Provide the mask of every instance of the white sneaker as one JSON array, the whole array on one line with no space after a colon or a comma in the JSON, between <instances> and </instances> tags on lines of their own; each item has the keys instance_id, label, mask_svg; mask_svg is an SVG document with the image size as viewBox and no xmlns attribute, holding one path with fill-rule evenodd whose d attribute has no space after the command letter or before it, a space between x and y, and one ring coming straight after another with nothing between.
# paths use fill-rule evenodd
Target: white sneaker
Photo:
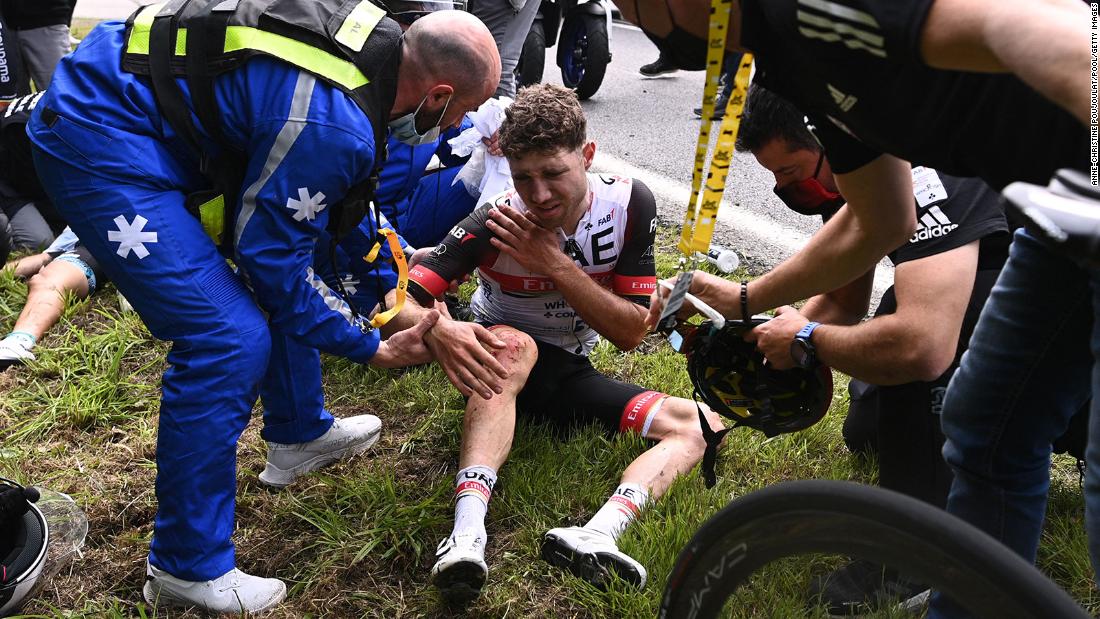
<instances>
[{"instance_id":1,"label":"white sneaker","mask_svg":"<svg viewBox=\"0 0 1100 619\"><path fill-rule=\"evenodd\" d=\"M143 590L144 599L155 607L162 608L166 606L197 607L220 613L242 614L263 612L273 608L286 598L286 586L281 580L273 578L263 578L249 575L235 568L215 579L201 582L185 581L147 563L147 575Z\"/></svg>"},{"instance_id":2,"label":"white sneaker","mask_svg":"<svg viewBox=\"0 0 1100 619\"><path fill-rule=\"evenodd\" d=\"M285 488L299 476L313 471L347 456L361 453L374 445L380 437L381 420L373 415L360 415L342 419L337 419L326 433L312 441L296 444L285 444L269 442L266 468L259 476L260 481L266 485L277 488Z\"/></svg>"},{"instance_id":3,"label":"white sneaker","mask_svg":"<svg viewBox=\"0 0 1100 619\"><path fill-rule=\"evenodd\" d=\"M581 527L553 528L545 534L541 550L542 557L553 565L567 569L577 576L599 587L604 587L609 581L612 573L616 574L622 579L640 589L644 587L647 577L646 569L638 562L628 555L620 551L612 538L606 534Z\"/></svg>"},{"instance_id":4,"label":"white sneaker","mask_svg":"<svg viewBox=\"0 0 1100 619\"><path fill-rule=\"evenodd\" d=\"M12 365L25 363L27 361L34 360L35 356L29 349L24 347L20 342L14 338L7 338L0 341L0 371L1 371Z\"/></svg>"},{"instance_id":5,"label":"white sneaker","mask_svg":"<svg viewBox=\"0 0 1100 619\"><path fill-rule=\"evenodd\" d=\"M431 571L431 583L439 589L445 598L454 601L468 601L477 597L487 578L488 568L484 560L485 540L480 534L449 536L439 544L436 554L437 560Z\"/></svg>"}]
</instances>

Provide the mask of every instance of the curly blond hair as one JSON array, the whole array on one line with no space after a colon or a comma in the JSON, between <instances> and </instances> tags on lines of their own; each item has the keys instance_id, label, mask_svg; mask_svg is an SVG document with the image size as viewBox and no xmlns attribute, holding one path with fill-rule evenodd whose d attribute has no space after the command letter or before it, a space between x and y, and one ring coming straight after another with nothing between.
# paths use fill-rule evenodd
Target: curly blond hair
<instances>
[{"instance_id":1,"label":"curly blond hair","mask_svg":"<svg viewBox=\"0 0 1100 619\"><path fill-rule=\"evenodd\" d=\"M536 84L520 89L513 104L506 109L505 118L499 130L499 144L506 157L521 157L532 152L552 152L560 149L575 150L583 146L586 140L586 121L584 113L574 92L561 86L549 84Z\"/></svg>"}]
</instances>

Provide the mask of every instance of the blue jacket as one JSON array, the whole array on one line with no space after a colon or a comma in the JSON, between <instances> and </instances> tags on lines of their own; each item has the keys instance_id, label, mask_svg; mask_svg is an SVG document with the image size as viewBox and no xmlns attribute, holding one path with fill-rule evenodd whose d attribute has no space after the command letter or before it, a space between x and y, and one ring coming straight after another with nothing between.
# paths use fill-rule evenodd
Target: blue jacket
<instances>
[{"instance_id":1,"label":"blue jacket","mask_svg":"<svg viewBox=\"0 0 1100 619\"><path fill-rule=\"evenodd\" d=\"M395 205L413 194L433 156L437 155L445 168L461 165L467 161L469 157L460 157L453 155L447 141L456 137L463 131L473 126L465 116L459 128L444 131L436 142L415 146L410 146L395 139L391 136L388 140L388 157L380 175L379 187L376 196L376 202L381 205L385 214L393 220Z\"/></svg>"},{"instance_id":2,"label":"blue jacket","mask_svg":"<svg viewBox=\"0 0 1100 619\"><path fill-rule=\"evenodd\" d=\"M238 265L253 291L256 301L280 331L308 346L364 363L378 348L378 333L365 331L344 305L312 271L315 244L326 228L329 206L340 200L351 187L367 179L374 165L375 147L370 121L345 93L289 65L261 56L216 79L215 91L226 138L247 155L247 167L239 201L239 213L227 226L235 236ZM36 146L57 158L64 155L50 150L55 137L40 117L46 107L72 122L111 138L113 146L95 154L88 166L108 179L187 193L209 188L192 152L161 116L147 79L121 71L119 63L125 29L122 23L100 24L82 43L80 52L58 67L52 84L27 130ZM204 135L205 147L216 153L216 145Z\"/></svg>"}]
</instances>

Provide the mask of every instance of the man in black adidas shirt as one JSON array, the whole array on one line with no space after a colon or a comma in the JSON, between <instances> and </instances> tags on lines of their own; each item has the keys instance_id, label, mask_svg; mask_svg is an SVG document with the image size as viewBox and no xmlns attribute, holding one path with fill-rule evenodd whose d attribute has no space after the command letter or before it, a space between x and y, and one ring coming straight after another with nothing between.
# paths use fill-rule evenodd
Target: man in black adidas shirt
<instances>
[{"instance_id":1,"label":"man in black adidas shirt","mask_svg":"<svg viewBox=\"0 0 1100 619\"><path fill-rule=\"evenodd\" d=\"M955 8L956 0L899 0L886 3L864 0L742 0L733 4L727 48L754 52L758 81L808 115L827 153L857 227L840 240L849 251L813 246L805 260L795 261L750 285L750 311L764 310L837 288L863 273L879 258L910 238L916 228L908 161L960 177L979 176L997 190L1014 179L1045 183L1057 168L1084 168L1088 161L1088 135L1081 123L1088 117L1088 9L1076 0L988 2L988 10ZM684 67L703 68L709 0L650 0L620 4L624 17L639 24L660 47L676 47L675 59ZM1005 70L1019 71L1028 83L1062 102L1073 114L1052 103ZM806 278L824 259L833 263L826 279ZM739 291L733 286L726 290L732 315L739 315ZM1027 47L1033 40L1044 40L1041 47ZM1002 73L958 72L949 68Z\"/></svg>"},{"instance_id":2,"label":"man in black adidas shirt","mask_svg":"<svg viewBox=\"0 0 1100 619\"><path fill-rule=\"evenodd\" d=\"M905 242L915 231L909 162L960 176L980 176L997 190L1012 180L1047 181L1058 167L1086 168L1088 159L1090 13L1087 5L1076 0L891 0L743 0L733 5L726 48L755 53L759 82L791 101L814 121L851 215L847 222L830 221L826 228L839 225L833 246L814 241L798 256L748 286L748 311L755 312L834 289L867 271L875 258ZM1100 277L1064 260L1027 232L1017 234L1010 257L971 340L970 350L953 381L944 405L945 456L956 472L948 508L1006 543L1027 559L1034 560L1045 507L1051 441L1065 430L1070 417L1100 384L1088 374L1094 358L1087 341L1092 328L1091 290L1100 287ZM706 47L707 0L641 0L619 6L626 18L639 24L662 50L672 50L681 67L701 69ZM1100 450L1096 450L1086 476L1086 500L1094 570L1100 563ZM703 278L694 283L691 292L732 317L740 317L740 287ZM653 323L664 303L654 302L650 316Z\"/></svg>"},{"instance_id":3,"label":"man in black adidas shirt","mask_svg":"<svg viewBox=\"0 0 1100 619\"><path fill-rule=\"evenodd\" d=\"M979 313L1006 258L1009 239L1008 227L996 193L980 180L957 178L921 166L913 170L918 231L887 256L896 267L893 284L883 295L873 320L862 321L868 309L875 268L841 288L811 298L800 311L783 305L774 319L755 331L758 345L772 363L785 368L793 365L791 342L809 323L815 355L827 365L852 377L849 387L851 403L844 426L844 438L852 452L877 452L881 486L945 508L952 476L940 453L944 442L939 415L947 385L970 338ZM789 103L756 84L749 92L738 138L737 149L751 152L776 178L776 193L791 210L827 220L848 216L821 147L804 124L804 116ZM811 597L838 614L869 611L879 597L910 597L928 588L867 561L855 561L811 585ZM819 233L826 236L838 229L830 226Z\"/></svg>"}]
</instances>

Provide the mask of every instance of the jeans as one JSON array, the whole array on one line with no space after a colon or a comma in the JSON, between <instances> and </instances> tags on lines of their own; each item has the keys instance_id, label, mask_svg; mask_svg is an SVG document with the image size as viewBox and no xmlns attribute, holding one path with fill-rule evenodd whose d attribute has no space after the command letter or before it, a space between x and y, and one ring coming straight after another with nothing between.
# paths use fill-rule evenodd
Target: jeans
<instances>
[{"instance_id":1,"label":"jeans","mask_svg":"<svg viewBox=\"0 0 1100 619\"><path fill-rule=\"evenodd\" d=\"M1012 246L1009 259L989 298L959 368L948 387L943 409L944 457L955 473L946 509L988 533L1029 561L1034 563L1046 508L1052 442L1065 432L1070 420L1100 383L1100 374L1093 369L1094 351L1100 352L1100 335L1093 333L1094 303L1100 308L1100 278L1054 252L1026 231L1018 231ZM1100 418L1093 398L1085 485L1087 526L1094 572L1100 556ZM967 613L950 601L935 595L928 617L964 617Z\"/></svg>"}]
</instances>

